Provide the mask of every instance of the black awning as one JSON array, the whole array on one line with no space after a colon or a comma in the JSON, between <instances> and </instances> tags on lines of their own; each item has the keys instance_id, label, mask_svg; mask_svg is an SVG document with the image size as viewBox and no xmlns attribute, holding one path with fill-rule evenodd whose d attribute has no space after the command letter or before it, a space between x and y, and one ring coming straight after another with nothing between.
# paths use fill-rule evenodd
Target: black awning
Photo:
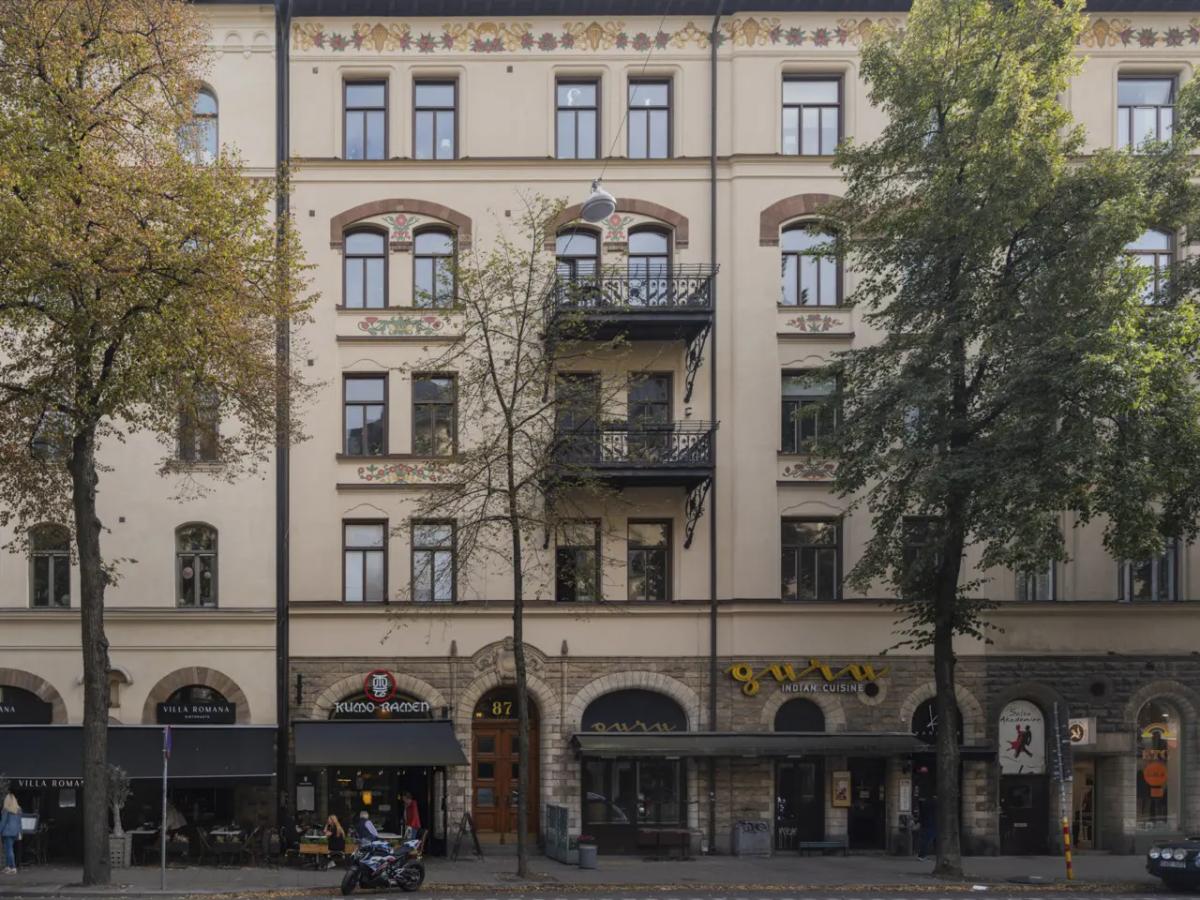
<instances>
[{"instance_id":1,"label":"black awning","mask_svg":"<svg viewBox=\"0 0 1200 900\"><path fill-rule=\"evenodd\" d=\"M416 766L437 767L468 764L450 721L294 721L295 759L297 766Z\"/></svg>"},{"instance_id":2,"label":"black awning","mask_svg":"<svg viewBox=\"0 0 1200 900\"><path fill-rule=\"evenodd\" d=\"M573 736L573 743L582 755L593 757L684 757L773 758L808 755L889 756L911 754L925 746L919 739L908 733L845 732L835 733L801 732L679 732L653 733L605 732L601 733L578 733Z\"/></svg>"},{"instance_id":3,"label":"black awning","mask_svg":"<svg viewBox=\"0 0 1200 900\"><path fill-rule=\"evenodd\" d=\"M171 726L172 746L168 769L168 779L256 779L273 777L276 728L248 726ZM82 777L82 727L77 725L0 727L0 771L12 778L65 779ZM155 726L110 726L108 730L109 763L122 767L134 779L161 778L163 765L163 728Z\"/></svg>"}]
</instances>

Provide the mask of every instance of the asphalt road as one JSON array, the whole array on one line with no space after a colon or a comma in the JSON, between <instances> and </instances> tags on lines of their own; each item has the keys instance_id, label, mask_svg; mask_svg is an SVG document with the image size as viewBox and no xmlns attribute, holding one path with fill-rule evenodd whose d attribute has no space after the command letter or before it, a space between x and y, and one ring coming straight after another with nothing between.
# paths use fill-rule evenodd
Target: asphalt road
<instances>
[{"instance_id":1,"label":"asphalt road","mask_svg":"<svg viewBox=\"0 0 1200 900\"><path fill-rule=\"evenodd\" d=\"M1049 887L1038 890L1027 890L1015 885L992 885L986 890L950 890L932 885L922 889L893 889L870 892L829 890L817 891L754 891L749 893L663 890L659 892L574 889L569 891L548 891L544 889L490 891L437 890L412 893L392 892L356 891L353 896L365 900L512 900L516 897L526 900L618 900L963 900L968 897L983 899L991 894L1000 900L1086 900L1092 898L1131 900L1166 900L1174 895L1164 889L1158 891L1118 892L1090 888L1082 884L1067 891ZM318 889L285 889L262 892L253 891L158 894L160 893L115 891L111 893L72 890L57 892L47 890L22 892L20 886L0 883L0 898L7 900L43 900L50 897L120 898L153 897L157 900L217 900L222 897L240 900L275 900L279 898L342 897L336 889L328 892Z\"/></svg>"}]
</instances>

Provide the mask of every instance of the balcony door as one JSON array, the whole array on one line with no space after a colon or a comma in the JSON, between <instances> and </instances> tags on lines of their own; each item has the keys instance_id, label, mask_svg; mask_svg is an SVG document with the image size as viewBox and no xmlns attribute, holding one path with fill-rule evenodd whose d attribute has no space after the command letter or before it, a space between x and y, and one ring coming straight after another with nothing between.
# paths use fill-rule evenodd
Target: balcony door
<instances>
[{"instance_id":1,"label":"balcony door","mask_svg":"<svg viewBox=\"0 0 1200 900\"><path fill-rule=\"evenodd\" d=\"M670 373L642 373L633 376L630 382L627 399L629 436L629 452L631 460L650 462L667 460L670 456L673 425L672 402L672 377Z\"/></svg>"},{"instance_id":2,"label":"balcony door","mask_svg":"<svg viewBox=\"0 0 1200 900\"><path fill-rule=\"evenodd\" d=\"M669 302L670 241L667 233L657 230L640 230L629 234L628 251L629 283L629 306L665 306Z\"/></svg>"},{"instance_id":3,"label":"balcony door","mask_svg":"<svg viewBox=\"0 0 1200 900\"><path fill-rule=\"evenodd\" d=\"M562 373L556 377L556 429L560 444L562 458L568 462L583 463L596 461L599 454L600 428L600 377L592 373Z\"/></svg>"}]
</instances>

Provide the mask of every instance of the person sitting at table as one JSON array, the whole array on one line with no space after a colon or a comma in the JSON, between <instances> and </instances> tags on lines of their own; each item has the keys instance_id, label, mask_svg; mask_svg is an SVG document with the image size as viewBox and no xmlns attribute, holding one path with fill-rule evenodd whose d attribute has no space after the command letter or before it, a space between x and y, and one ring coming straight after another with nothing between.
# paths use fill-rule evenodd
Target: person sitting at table
<instances>
[{"instance_id":1,"label":"person sitting at table","mask_svg":"<svg viewBox=\"0 0 1200 900\"><path fill-rule=\"evenodd\" d=\"M331 857L326 868L333 868L336 864L332 858L333 854L344 854L346 849L346 834L336 815L330 814L327 819L323 832L327 840L327 849Z\"/></svg>"},{"instance_id":2,"label":"person sitting at table","mask_svg":"<svg viewBox=\"0 0 1200 900\"><path fill-rule=\"evenodd\" d=\"M360 812L358 822L356 828L356 835L360 842L375 841L379 840L379 834L371 820L369 811L365 809Z\"/></svg>"},{"instance_id":3,"label":"person sitting at table","mask_svg":"<svg viewBox=\"0 0 1200 900\"><path fill-rule=\"evenodd\" d=\"M168 838L174 838L177 833L186 828L188 824L187 820L174 804L173 802L168 802L166 809L166 815L165 822Z\"/></svg>"}]
</instances>

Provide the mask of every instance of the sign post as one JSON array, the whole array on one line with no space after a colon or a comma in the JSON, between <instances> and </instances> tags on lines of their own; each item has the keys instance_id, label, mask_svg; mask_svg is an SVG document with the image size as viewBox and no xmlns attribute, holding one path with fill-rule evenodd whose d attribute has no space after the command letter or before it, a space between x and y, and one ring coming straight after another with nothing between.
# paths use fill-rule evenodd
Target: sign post
<instances>
[{"instance_id":1,"label":"sign post","mask_svg":"<svg viewBox=\"0 0 1200 900\"><path fill-rule=\"evenodd\" d=\"M1067 783L1070 779L1066 762L1064 758L1064 741L1070 741L1070 735L1064 736L1061 726L1057 701L1054 705L1054 723L1057 778L1059 783L1061 820L1066 876L1068 881L1073 881L1074 877L1071 850L1070 822L1067 810Z\"/></svg>"},{"instance_id":2,"label":"sign post","mask_svg":"<svg viewBox=\"0 0 1200 900\"><path fill-rule=\"evenodd\" d=\"M168 764L171 748L171 725L166 725L163 729L163 754L160 841L160 889L166 891L167 834L168 780Z\"/></svg>"}]
</instances>

